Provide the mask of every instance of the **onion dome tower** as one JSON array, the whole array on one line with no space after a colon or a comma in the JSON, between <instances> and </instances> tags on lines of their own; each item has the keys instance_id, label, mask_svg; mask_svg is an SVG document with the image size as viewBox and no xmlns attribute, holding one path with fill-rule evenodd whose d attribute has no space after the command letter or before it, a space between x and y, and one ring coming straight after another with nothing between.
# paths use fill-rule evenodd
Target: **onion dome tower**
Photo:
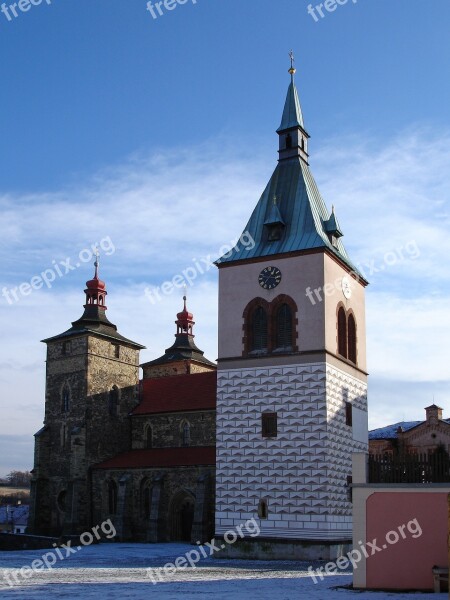
<instances>
[{"instance_id":1,"label":"onion dome tower","mask_svg":"<svg viewBox=\"0 0 450 600\"><path fill-rule=\"evenodd\" d=\"M156 377L197 373L214 370L216 369L216 364L204 357L204 352L198 348L194 341L193 327L195 323L193 314L188 311L187 306L187 298L185 294L183 298L183 310L177 314L175 340L174 344L166 350L164 355L155 360L149 362L142 365L144 379Z\"/></svg>"}]
</instances>

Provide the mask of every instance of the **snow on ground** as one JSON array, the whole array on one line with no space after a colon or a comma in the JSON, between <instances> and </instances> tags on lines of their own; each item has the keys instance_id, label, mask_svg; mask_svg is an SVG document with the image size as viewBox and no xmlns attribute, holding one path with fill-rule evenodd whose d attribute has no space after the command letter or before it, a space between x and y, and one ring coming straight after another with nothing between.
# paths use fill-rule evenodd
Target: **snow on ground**
<instances>
[{"instance_id":1,"label":"snow on ground","mask_svg":"<svg viewBox=\"0 0 450 600\"><path fill-rule=\"evenodd\" d=\"M164 577L164 581L154 585L149 577L147 569L156 570L192 551L196 547L182 544L102 544L82 548L67 558L58 561L53 568L38 572L31 572L31 577L25 580L16 570L42 558L46 551L0 552L0 598L18 599L23 600L67 598L100 599L98 598L143 600L149 598L168 600L179 600L219 598L227 597L233 600L295 600L382 600L389 598L396 600L435 600L446 598L446 594L396 594L381 592L356 592L346 588L351 582L351 573L329 576L315 584L308 572L309 563L224 560L205 558L200 561L196 568L189 567ZM315 569L324 563L314 563ZM15 583L14 573L19 582Z\"/></svg>"}]
</instances>

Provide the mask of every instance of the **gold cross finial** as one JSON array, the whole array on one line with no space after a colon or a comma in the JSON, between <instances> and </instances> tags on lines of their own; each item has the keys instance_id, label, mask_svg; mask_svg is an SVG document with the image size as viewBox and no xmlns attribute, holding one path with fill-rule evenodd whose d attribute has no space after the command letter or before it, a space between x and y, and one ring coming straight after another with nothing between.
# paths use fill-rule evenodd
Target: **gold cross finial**
<instances>
[{"instance_id":1,"label":"gold cross finial","mask_svg":"<svg viewBox=\"0 0 450 600\"><path fill-rule=\"evenodd\" d=\"M295 61L294 53L292 49L289 53L290 60L291 62L291 66L289 70L289 72L292 76L296 73L296 69L294 65Z\"/></svg>"}]
</instances>

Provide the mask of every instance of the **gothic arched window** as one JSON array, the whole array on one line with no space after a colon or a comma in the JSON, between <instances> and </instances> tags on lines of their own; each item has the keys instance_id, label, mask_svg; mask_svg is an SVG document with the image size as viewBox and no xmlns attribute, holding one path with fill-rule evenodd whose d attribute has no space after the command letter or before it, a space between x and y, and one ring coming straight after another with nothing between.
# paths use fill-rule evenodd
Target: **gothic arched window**
<instances>
[{"instance_id":1,"label":"gothic arched window","mask_svg":"<svg viewBox=\"0 0 450 600\"><path fill-rule=\"evenodd\" d=\"M108 511L110 515L115 515L117 512L117 498L118 500L117 484L113 481L108 481Z\"/></svg>"},{"instance_id":2,"label":"gothic arched window","mask_svg":"<svg viewBox=\"0 0 450 600\"><path fill-rule=\"evenodd\" d=\"M284 303L278 309L276 313L276 349L292 349L293 319L292 310L288 304Z\"/></svg>"},{"instance_id":3,"label":"gothic arched window","mask_svg":"<svg viewBox=\"0 0 450 600\"><path fill-rule=\"evenodd\" d=\"M146 448L149 449L153 448L153 431L151 426L149 425L146 430Z\"/></svg>"},{"instance_id":4,"label":"gothic arched window","mask_svg":"<svg viewBox=\"0 0 450 600\"><path fill-rule=\"evenodd\" d=\"M347 318L345 310L343 307L340 307L338 313L338 353L345 358L349 357L348 356L347 337Z\"/></svg>"},{"instance_id":5,"label":"gothic arched window","mask_svg":"<svg viewBox=\"0 0 450 600\"><path fill-rule=\"evenodd\" d=\"M267 351L268 345L268 321L267 314L263 307L259 306L254 309L251 319L251 340L250 351Z\"/></svg>"},{"instance_id":6,"label":"gothic arched window","mask_svg":"<svg viewBox=\"0 0 450 600\"><path fill-rule=\"evenodd\" d=\"M348 318L348 359L356 364L357 362L357 341L356 322L353 314L350 314Z\"/></svg>"},{"instance_id":7,"label":"gothic arched window","mask_svg":"<svg viewBox=\"0 0 450 600\"><path fill-rule=\"evenodd\" d=\"M117 416L118 412L119 404L119 391L117 387L118 386L113 386L109 393L108 404L109 414L112 416Z\"/></svg>"},{"instance_id":8,"label":"gothic arched window","mask_svg":"<svg viewBox=\"0 0 450 600\"><path fill-rule=\"evenodd\" d=\"M70 409L70 390L67 384L63 386L62 397L62 404L61 409L62 407L62 412L67 413Z\"/></svg>"},{"instance_id":9,"label":"gothic arched window","mask_svg":"<svg viewBox=\"0 0 450 600\"><path fill-rule=\"evenodd\" d=\"M182 446L189 446L190 444L190 426L188 422L184 422L182 426Z\"/></svg>"}]
</instances>

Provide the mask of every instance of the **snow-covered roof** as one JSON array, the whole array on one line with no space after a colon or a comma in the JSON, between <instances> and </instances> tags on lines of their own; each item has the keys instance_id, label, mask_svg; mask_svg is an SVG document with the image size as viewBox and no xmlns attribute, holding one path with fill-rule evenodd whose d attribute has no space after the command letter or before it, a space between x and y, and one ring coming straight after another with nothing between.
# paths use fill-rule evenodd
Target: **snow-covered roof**
<instances>
[{"instance_id":1,"label":"snow-covered roof","mask_svg":"<svg viewBox=\"0 0 450 600\"><path fill-rule=\"evenodd\" d=\"M373 430L369 432L369 440L386 439L394 439L398 438L397 431L400 426L404 431L408 431L413 428L417 426L425 423L427 421L413 421L407 422L404 421ZM447 419L443 422L450 423L450 419Z\"/></svg>"}]
</instances>

